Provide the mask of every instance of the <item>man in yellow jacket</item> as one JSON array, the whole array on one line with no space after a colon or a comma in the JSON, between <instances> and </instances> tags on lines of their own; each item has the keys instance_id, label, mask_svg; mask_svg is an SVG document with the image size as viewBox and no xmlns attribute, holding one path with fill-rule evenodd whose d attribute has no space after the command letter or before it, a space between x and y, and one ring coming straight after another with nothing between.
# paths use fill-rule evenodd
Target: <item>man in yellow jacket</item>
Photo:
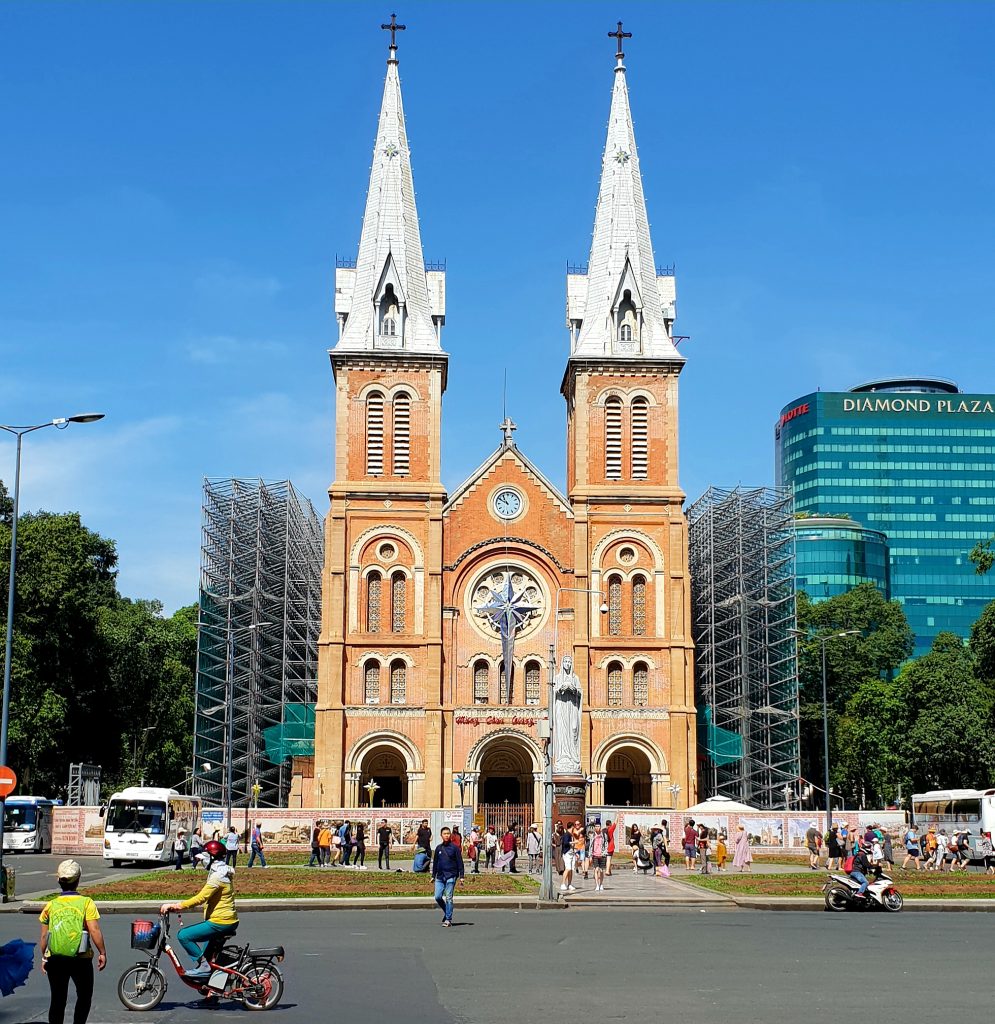
<instances>
[{"instance_id":1,"label":"man in yellow jacket","mask_svg":"<svg viewBox=\"0 0 995 1024\"><path fill-rule=\"evenodd\" d=\"M212 970L205 958L206 949L212 940L234 935L239 923L234 901L234 868L224 862L225 850L221 843L212 840L203 847L211 858L207 881L199 893L190 899L180 902L163 904L160 909L163 914L191 909L198 906L204 906L204 922L182 928L177 934L177 939L195 962L195 967L186 974L209 976Z\"/></svg>"}]
</instances>

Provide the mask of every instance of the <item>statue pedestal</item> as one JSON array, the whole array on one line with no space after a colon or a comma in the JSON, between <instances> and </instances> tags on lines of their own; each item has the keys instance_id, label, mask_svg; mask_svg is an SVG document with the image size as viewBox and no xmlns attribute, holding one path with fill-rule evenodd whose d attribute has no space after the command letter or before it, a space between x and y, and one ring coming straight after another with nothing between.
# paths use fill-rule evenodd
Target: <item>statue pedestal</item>
<instances>
[{"instance_id":1,"label":"statue pedestal","mask_svg":"<svg viewBox=\"0 0 995 1024\"><path fill-rule=\"evenodd\" d=\"M552 822L562 821L565 828L577 821L586 826L585 814L587 789L585 776L553 774L553 801Z\"/></svg>"}]
</instances>

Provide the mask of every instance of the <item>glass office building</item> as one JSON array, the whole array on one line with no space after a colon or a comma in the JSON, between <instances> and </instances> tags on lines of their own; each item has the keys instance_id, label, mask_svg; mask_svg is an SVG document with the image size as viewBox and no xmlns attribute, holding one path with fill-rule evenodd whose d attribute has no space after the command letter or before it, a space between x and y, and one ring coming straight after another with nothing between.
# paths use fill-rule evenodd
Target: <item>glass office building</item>
<instances>
[{"instance_id":1,"label":"glass office building","mask_svg":"<svg viewBox=\"0 0 995 1024\"><path fill-rule=\"evenodd\" d=\"M964 394L951 382L928 379L894 379L862 385L844 393L816 392L786 404L775 426L776 484L792 489L796 510L829 517L845 513L868 528L887 535L891 597L902 603L916 637L916 654L927 651L937 633L948 630L966 638L984 606L995 597L995 573L979 577L967 556L977 542L995 535L995 395Z\"/></svg>"},{"instance_id":2,"label":"glass office building","mask_svg":"<svg viewBox=\"0 0 995 1024\"><path fill-rule=\"evenodd\" d=\"M816 602L844 593L861 583L872 582L886 598L890 598L888 550L887 538L883 532L868 529L851 519L814 516L795 520L796 588L804 591Z\"/></svg>"}]
</instances>

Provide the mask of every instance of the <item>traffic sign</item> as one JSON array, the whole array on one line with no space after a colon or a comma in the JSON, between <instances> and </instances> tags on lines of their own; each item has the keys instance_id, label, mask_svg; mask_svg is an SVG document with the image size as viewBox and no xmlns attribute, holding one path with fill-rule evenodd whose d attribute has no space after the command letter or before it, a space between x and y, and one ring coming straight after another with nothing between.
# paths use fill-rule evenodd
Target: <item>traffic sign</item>
<instances>
[{"instance_id":1,"label":"traffic sign","mask_svg":"<svg viewBox=\"0 0 995 1024\"><path fill-rule=\"evenodd\" d=\"M0 766L0 798L4 798L10 795L16 787L17 783L17 777L15 772L11 769L5 766Z\"/></svg>"}]
</instances>

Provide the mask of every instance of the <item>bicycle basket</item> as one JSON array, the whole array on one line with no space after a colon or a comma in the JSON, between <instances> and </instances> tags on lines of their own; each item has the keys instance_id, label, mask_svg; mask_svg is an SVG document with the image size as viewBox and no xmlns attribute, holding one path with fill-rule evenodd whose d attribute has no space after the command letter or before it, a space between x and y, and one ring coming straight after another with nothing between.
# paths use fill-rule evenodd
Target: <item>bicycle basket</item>
<instances>
[{"instance_id":1,"label":"bicycle basket","mask_svg":"<svg viewBox=\"0 0 995 1024\"><path fill-rule=\"evenodd\" d=\"M157 947L161 932L161 927L159 923L146 920L136 920L131 923L131 948L142 950L152 950Z\"/></svg>"}]
</instances>

